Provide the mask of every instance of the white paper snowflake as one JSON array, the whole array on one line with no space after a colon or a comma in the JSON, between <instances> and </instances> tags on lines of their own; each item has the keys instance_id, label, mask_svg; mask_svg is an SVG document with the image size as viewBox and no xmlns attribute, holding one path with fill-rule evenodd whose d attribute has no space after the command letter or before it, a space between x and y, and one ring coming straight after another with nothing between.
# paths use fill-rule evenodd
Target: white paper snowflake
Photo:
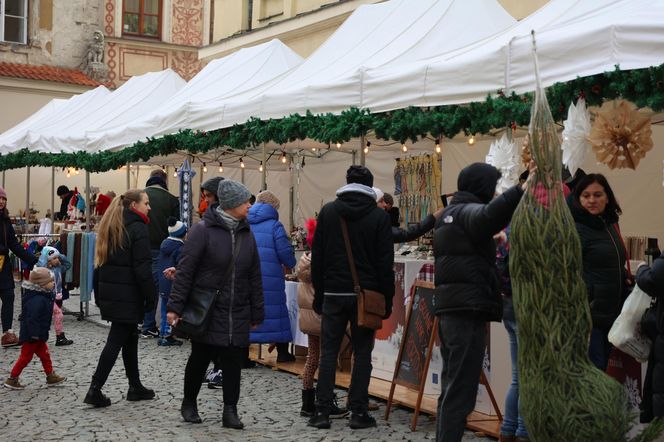
<instances>
[{"instance_id":1,"label":"white paper snowflake","mask_svg":"<svg viewBox=\"0 0 664 442\"><path fill-rule=\"evenodd\" d=\"M493 142L490 147L489 152L486 157L486 163L494 166L500 171L502 176L497 185L496 191L501 193L517 183L520 172L519 170L521 162L519 149L517 147L515 142L508 139L506 132L500 139Z\"/></svg>"},{"instance_id":2,"label":"white paper snowflake","mask_svg":"<svg viewBox=\"0 0 664 442\"><path fill-rule=\"evenodd\" d=\"M572 176L584 162L586 154L589 150L590 144L588 140L591 130L590 114L587 109L584 98L580 98L577 102L576 106L572 102L568 110L568 119L564 121L564 129L562 133L562 160L564 165L566 165Z\"/></svg>"}]
</instances>

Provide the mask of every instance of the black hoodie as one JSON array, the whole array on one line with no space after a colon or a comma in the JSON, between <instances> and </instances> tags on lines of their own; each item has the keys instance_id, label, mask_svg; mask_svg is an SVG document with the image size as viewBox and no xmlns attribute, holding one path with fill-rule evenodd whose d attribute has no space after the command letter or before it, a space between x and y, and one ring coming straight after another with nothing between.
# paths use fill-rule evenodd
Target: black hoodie
<instances>
[{"instance_id":1,"label":"black hoodie","mask_svg":"<svg viewBox=\"0 0 664 442\"><path fill-rule=\"evenodd\" d=\"M523 192L520 186L514 186L501 195L492 200L499 174L493 166L475 163L462 170L458 179L459 190L436 224L434 235L435 279L436 288L434 301L436 314L462 314L478 319L490 321L500 321L502 314L502 304L495 260L496 251L493 235L501 231L509 222Z\"/></svg>"},{"instance_id":2,"label":"black hoodie","mask_svg":"<svg viewBox=\"0 0 664 442\"><path fill-rule=\"evenodd\" d=\"M322 306L324 292L337 293L353 293L353 283L341 229L340 216L345 218L347 222L352 251L357 270L359 281L362 288L379 291L385 295L388 312L390 312L394 293L394 273L393 269L394 253L390 217L385 211L377 207L374 194L370 187L358 184L348 184L337 191L337 199L323 206L319 215L313 240L311 268L315 297L314 305Z\"/></svg>"}]
</instances>

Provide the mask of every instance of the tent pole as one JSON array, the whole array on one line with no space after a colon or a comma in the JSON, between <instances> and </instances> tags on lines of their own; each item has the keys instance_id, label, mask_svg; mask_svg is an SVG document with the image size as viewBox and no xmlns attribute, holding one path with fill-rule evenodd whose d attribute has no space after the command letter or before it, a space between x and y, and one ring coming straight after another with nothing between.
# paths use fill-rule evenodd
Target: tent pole
<instances>
[{"instance_id":1,"label":"tent pole","mask_svg":"<svg viewBox=\"0 0 664 442\"><path fill-rule=\"evenodd\" d=\"M295 215L294 208L295 201L294 184L294 168L290 167L290 172L289 176L290 180L289 193L289 232L293 231L295 225L294 220L294 213ZM292 158L290 158L290 164L292 164Z\"/></svg>"},{"instance_id":2,"label":"tent pole","mask_svg":"<svg viewBox=\"0 0 664 442\"><path fill-rule=\"evenodd\" d=\"M29 211L30 189L30 179L31 167L29 166L27 167L26 180L26 199L25 208L26 226L29 222Z\"/></svg>"},{"instance_id":3,"label":"tent pole","mask_svg":"<svg viewBox=\"0 0 664 442\"><path fill-rule=\"evenodd\" d=\"M85 192L86 194L85 198L87 203L85 211L86 225L86 232L90 232L91 228L91 224L90 197L90 173L86 169L86 188Z\"/></svg>"},{"instance_id":4,"label":"tent pole","mask_svg":"<svg viewBox=\"0 0 664 442\"><path fill-rule=\"evenodd\" d=\"M356 165L356 154L357 152L358 151L354 150L350 153L352 153L352 165Z\"/></svg>"},{"instance_id":5,"label":"tent pole","mask_svg":"<svg viewBox=\"0 0 664 442\"><path fill-rule=\"evenodd\" d=\"M51 167L51 204L50 208L51 212L51 220L54 221L55 219L55 214L54 210L55 204L55 167ZM3 173L3 179L4 177L4 171ZM4 186L4 181L3 184Z\"/></svg>"},{"instance_id":6,"label":"tent pole","mask_svg":"<svg viewBox=\"0 0 664 442\"><path fill-rule=\"evenodd\" d=\"M126 190L129 190L130 188L130 163L127 163L126 166Z\"/></svg>"},{"instance_id":7,"label":"tent pole","mask_svg":"<svg viewBox=\"0 0 664 442\"><path fill-rule=\"evenodd\" d=\"M366 160L366 155L364 152L364 147L366 144L366 139L365 135L362 135L360 139L361 140L360 151L360 164L361 166L365 166Z\"/></svg>"},{"instance_id":8,"label":"tent pole","mask_svg":"<svg viewBox=\"0 0 664 442\"><path fill-rule=\"evenodd\" d=\"M5 175L6 171L4 170L3 169L2 176L2 186L4 189L5 185Z\"/></svg>"},{"instance_id":9,"label":"tent pole","mask_svg":"<svg viewBox=\"0 0 664 442\"><path fill-rule=\"evenodd\" d=\"M267 190L266 184L267 164L267 160L266 147L265 143L263 143L262 154L262 166L263 164L261 175L261 190Z\"/></svg>"}]
</instances>

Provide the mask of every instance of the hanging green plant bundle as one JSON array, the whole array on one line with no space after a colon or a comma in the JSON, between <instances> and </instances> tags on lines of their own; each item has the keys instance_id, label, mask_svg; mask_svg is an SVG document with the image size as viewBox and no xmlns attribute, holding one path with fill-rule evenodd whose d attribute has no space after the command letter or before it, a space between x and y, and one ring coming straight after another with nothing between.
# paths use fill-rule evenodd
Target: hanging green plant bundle
<instances>
[{"instance_id":1,"label":"hanging green plant bundle","mask_svg":"<svg viewBox=\"0 0 664 442\"><path fill-rule=\"evenodd\" d=\"M512 280L514 305L519 329L519 347L518 362L520 393L520 406L530 438L535 441L626 441L633 415L629 412L627 398L622 386L592 364L588 357L591 318L585 285L582 276L582 258L579 238L562 192L560 143L546 97L541 88L538 77L538 87L532 109L530 131L530 151L538 168L512 219L511 229L510 271ZM655 440L659 432L651 425L648 433L643 432L637 440Z\"/></svg>"}]
</instances>

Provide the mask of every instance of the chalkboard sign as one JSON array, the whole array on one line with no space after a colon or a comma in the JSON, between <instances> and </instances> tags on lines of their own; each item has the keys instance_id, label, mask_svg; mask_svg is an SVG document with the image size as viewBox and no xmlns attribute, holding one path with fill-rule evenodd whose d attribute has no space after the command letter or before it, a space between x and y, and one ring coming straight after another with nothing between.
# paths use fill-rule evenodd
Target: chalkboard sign
<instances>
[{"instance_id":1,"label":"chalkboard sign","mask_svg":"<svg viewBox=\"0 0 664 442\"><path fill-rule=\"evenodd\" d=\"M435 315L433 306L434 292L434 286L431 282L415 280L413 298L409 306L398 356L386 409L385 419L388 419L396 384L418 390L418 396L415 407L415 411L410 429L415 430L427 374L431 357L431 353L435 339L438 319Z\"/></svg>"},{"instance_id":2,"label":"chalkboard sign","mask_svg":"<svg viewBox=\"0 0 664 442\"><path fill-rule=\"evenodd\" d=\"M428 361L430 357L429 345L433 334L435 337L434 323L436 318L433 308L434 287L432 283L423 281L416 281L412 302L409 307L394 375L395 383L417 389L423 383L426 376L425 365L428 369Z\"/></svg>"}]
</instances>

